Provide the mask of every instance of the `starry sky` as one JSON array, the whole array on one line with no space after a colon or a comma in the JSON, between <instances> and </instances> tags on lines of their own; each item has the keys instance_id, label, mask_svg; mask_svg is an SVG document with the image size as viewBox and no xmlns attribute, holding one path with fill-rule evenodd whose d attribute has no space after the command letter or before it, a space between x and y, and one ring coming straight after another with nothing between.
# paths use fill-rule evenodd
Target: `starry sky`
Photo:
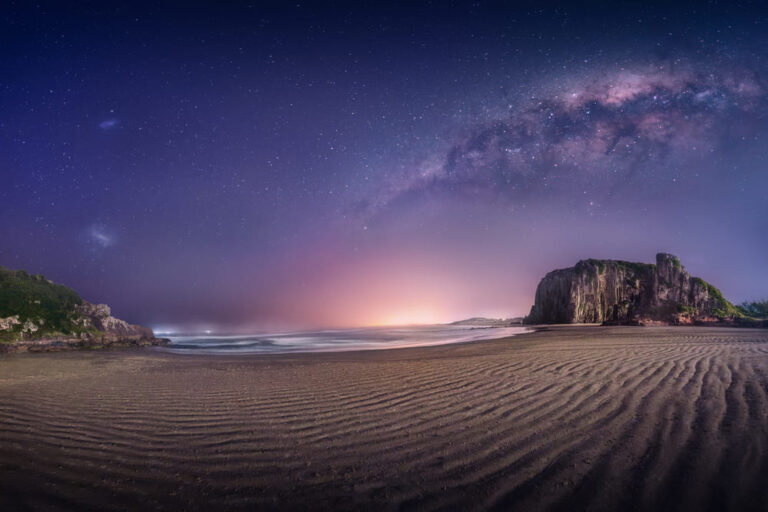
<instances>
[{"instance_id":1,"label":"starry sky","mask_svg":"<svg viewBox=\"0 0 768 512\"><path fill-rule=\"evenodd\" d=\"M768 296L768 8L749 2L648 3L569 4L434 1L430 3L320 2L185 3L97 2L5 2L0 9L0 265L28 270L77 289L86 300L110 303L116 316L159 329L247 330L442 322L470 316L518 316L528 312L538 280L547 272L589 257L653 262L656 251L676 253L691 273L715 283L734 303Z\"/></svg>"}]
</instances>

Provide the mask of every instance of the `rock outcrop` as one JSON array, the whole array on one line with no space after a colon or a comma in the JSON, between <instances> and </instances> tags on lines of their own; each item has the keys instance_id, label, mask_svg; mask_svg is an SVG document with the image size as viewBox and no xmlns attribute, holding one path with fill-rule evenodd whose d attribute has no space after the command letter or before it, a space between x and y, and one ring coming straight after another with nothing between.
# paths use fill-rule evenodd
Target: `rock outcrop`
<instances>
[{"instance_id":1,"label":"rock outcrop","mask_svg":"<svg viewBox=\"0 0 768 512\"><path fill-rule=\"evenodd\" d=\"M77 293L67 287L55 284L42 276L29 274L24 271L0 268L0 352L63 350L77 348L98 348L116 346L141 346L162 344L168 341L155 337L152 329L130 324L112 316L110 308L103 304L92 304L83 300Z\"/></svg>"},{"instance_id":2,"label":"rock outcrop","mask_svg":"<svg viewBox=\"0 0 768 512\"><path fill-rule=\"evenodd\" d=\"M105 304L92 304L84 301L76 310L82 314L80 318L81 325L87 329L94 329L115 336L127 336L152 338L155 335L151 329L137 325L130 324L120 319L111 316L111 308Z\"/></svg>"},{"instance_id":3,"label":"rock outcrop","mask_svg":"<svg viewBox=\"0 0 768 512\"><path fill-rule=\"evenodd\" d=\"M610 260L581 260L573 267L550 272L541 281L536 289L535 303L525 323L593 323L645 325L656 324L735 323L742 316L736 308L724 298L718 289L699 278L691 277L677 258L673 255L661 253L656 255L656 264L649 264Z\"/></svg>"}]
</instances>

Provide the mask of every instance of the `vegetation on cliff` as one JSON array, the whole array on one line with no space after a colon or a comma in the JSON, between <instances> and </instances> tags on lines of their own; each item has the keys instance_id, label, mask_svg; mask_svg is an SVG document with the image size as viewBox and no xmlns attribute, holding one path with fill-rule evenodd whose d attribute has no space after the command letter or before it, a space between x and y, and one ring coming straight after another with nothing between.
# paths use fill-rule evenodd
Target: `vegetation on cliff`
<instances>
[{"instance_id":1,"label":"vegetation on cliff","mask_svg":"<svg viewBox=\"0 0 768 512\"><path fill-rule=\"evenodd\" d=\"M23 270L11 270L0 266L0 319L5 320L6 329L0 330L0 339L9 340L16 339L25 331L33 331L36 335L77 334L86 331L83 325L77 323L78 314L75 308L83 304L83 299L73 290L65 286L52 283L40 275L30 274Z\"/></svg>"},{"instance_id":2,"label":"vegetation on cliff","mask_svg":"<svg viewBox=\"0 0 768 512\"><path fill-rule=\"evenodd\" d=\"M721 319L733 317L739 317L744 316L743 312L736 307L729 301L725 299L721 291L716 287L698 277L693 277L692 282L697 283L705 289L709 295L719 306L714 307L712 310L712 315Z\"/></svg>"}]
</instances>

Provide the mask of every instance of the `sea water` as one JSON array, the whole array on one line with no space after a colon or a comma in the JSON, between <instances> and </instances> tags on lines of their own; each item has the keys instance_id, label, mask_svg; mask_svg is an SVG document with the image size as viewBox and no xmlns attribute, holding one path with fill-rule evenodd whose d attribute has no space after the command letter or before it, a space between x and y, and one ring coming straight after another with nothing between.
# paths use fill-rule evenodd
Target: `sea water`
<instances>
[{"instance_id":1,"label":"sea water","mask_svg":"<svg viewBox=\"0 0 768 512\"><path fill-rule=\"evenodd\" d=\"M495 339L517 335L529 330L522 327L478 327L443 325L428 325L424 326L381 327L273 333L242 335L224 335L202 334L176 335L158 335L170 338L171 342L161 350L182 353L219 354L248 354L314 352L328 352L362 350L372 350L427 346Z\"/></svg>"}]
</instances>

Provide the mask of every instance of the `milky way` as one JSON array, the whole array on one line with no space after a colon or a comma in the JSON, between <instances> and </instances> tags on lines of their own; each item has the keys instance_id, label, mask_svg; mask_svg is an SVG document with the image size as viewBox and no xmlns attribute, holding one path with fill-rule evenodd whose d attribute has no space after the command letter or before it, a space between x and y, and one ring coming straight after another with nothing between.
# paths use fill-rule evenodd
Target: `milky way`
<instances>
[{"instance_id":1,"label":"milky way","mask_svg":"<svg viewBox=\"0 0 768 512\"><path fill-rule=\"evenodd\" d=\"M485 193L518 201L557 195L584 201L584 191L588 191L587 205L608 201L616 194L637 197L656 196L675 181L701 177L707 173L729 173L729 168L707 166L707 159L727 152L729 145L747 138L753 139L767 131L768 107L764 75L748 69L735 71L724 67L700 66L710 71L700 71L695 67L660 63L655 65L611 72L598 69L539 94L532 94L510 107L507 113L469 127L441 154L428 156L411 171L398 176L384 193L377 196L369 206L381 208L401 198L427 192L442 191L449 194Z\"/></svg>"}]
</instances>

